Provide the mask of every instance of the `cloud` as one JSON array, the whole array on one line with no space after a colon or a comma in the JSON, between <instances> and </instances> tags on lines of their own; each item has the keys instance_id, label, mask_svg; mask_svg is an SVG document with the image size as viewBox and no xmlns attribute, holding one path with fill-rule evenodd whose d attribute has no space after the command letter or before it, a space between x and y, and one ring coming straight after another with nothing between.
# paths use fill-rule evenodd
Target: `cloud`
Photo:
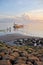
<instances>
[{"instance_id":1,"label":"cloud","mask_svg":"<svg viewBox=\"0 0 43 65\"><path fill-rule=\"evenodd\" d=\"M0 15L0 22L12 22L21 23L25 24L24 23L26 24L32 22L43 22L43 10L34 10L32 11L20 14L16 16L10 16Z\"/></svg>"},{"instance_id":2,"label":"cloud","mask_svg":"<svg viewBox=\"0 0 43 65\"><path fill-rule=\"evenodd\" d=\"M19 16L0 16L0 22L12 22L21 23L25 23L29 22L30 18L29 19L29 15L25 14L23 14Z\"/></svg>"},{"instance_id":3,"label":"cloud","mask_svg":"<svg viewBox=\"0 0 43 65\"><path fill-rule=\"evenodd\" d=\"M15 16L10 16L4 15L0 15L0 19L3 18L15 18Z\"/></svg>"},{"instance_id":4,"label":"cloud","mask_svg":"<svg viewBox=\"0 0 43 65\"><path fill-rule=\"evenodd\" d=\"M37 10L39 9L35 10L33 10L27 13L30 17L31 20L43 20L43 9L41 10L42 9Z\"/></svg>"}]
</instances>

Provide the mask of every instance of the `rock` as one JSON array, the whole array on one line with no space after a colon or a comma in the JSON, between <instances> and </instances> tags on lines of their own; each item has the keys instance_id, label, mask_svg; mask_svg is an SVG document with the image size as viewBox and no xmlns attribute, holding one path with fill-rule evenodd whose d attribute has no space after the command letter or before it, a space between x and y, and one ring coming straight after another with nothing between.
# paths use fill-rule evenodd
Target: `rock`
<instances>
[{"instance_id":1,"label":"rock","mask_svg":"<svg viewBox=\"0 0 43 65\"><path fill-rule=\"evenodd\" d=\"M14 56L12 55L10 55L9 58L10 60L14 60Z\"/></svg>"},{"instance_id":2,"label":"rock","mask_svg":"<svg viewBox=\"0 0 43 65\"><path fill-rule=\"evenodd\" d=\"M0 53L1 56L5 56L5 53L3 52Z\"/></svg>"},{"instance_id":3,"label":"rock","mask_svg":"<svg viewBox=\"0 0 43 65\"><path fill-rule=\"evenodd\" d=\"M12 65L17 64L17 58L13 59L10 59L10 62Z\"/></svg>"},{"instance_id":4,"label":"rock","mask_svg":"<svg viewBox=\"0 0 43 65\"><path fill-rule=\"evenodd\" d=\"M16 54L7 55L9 54L6 55L2 58L5 60L13 60L19 56Z\"/></svg>"},{"instance_id":5,"label":"rock","mask_svg":"<svg viewBox=\"0 0 43 65\"><path fill-rule=\"evenodd\" d=\"M10 55L14 56L14 58L15 58L19 57L19 53L17 52L15 52Z\"/></svg>"},{"instance_id":6,"label":"rock","mask_svg":"<svg viewBox=\"0 0 43 65\"><path fill-rule=\"evenodd\" d=\"M28 65L24 63L19 63L17 64L13 64L16 65Z\"/></svg>"},{"instance_id":7,"label":"rock","mask_svg":"<svg viewBox=\"0 0 43 65\"><path fill-rule=\"evenodd\" d=\"M21 52L19 52L20 57L27 57L28 55L29 54L25 51Z\"/></svg>"},{"instance_id":8,"label":"rock","mask_svg":"<svg viewBox=\"0 0 43 65\"><path fill-rule=\"evenodd\" d=\"M39 57L39 60L43 62L43 57Z\"/></svg>"},{"instance_id":9,"label":"rock","mask_svg":"<svg viewBox=\"0 0 43 65\"><path fill-rule=\"evenodd\" d=\"M26 65L26 62L27 58L25 57L18 57L18 61L16 62L21 63L25 63Z\"/></svg>"},{"instance_id":10,"label":"rock","mask_svg":"<svg viewBox=\"0 0 43 65\"><path fill-rule=\"evenodd\" d=\"M0 65L11 65L10 61L8 60L0 60Z\"/></svg>"},{"instance_id":11,"label":"rock","mask_svg":"<svg viewBox=\"0 0 43 65\"><path fill-rule=\"evenodd\" d=\"M43 62L39 62L41 61L37 62L37 65L43 65Z\"/></svg>"},{"instance_id":12,"label":"rock","mask_svg":"<svg viewBox=\"0 0 43 65\"><path fill-rule=\"evenodd\" d=\"M4 57L0 56L0 60L4 59L2 58Z\"/></svg>"},{"instance_id":13,"label":"rock","mask_svg":"<svg viewBox=\"0 0 43 65\"><path fill-rule=\"evenodd\" d=\"M30 62L28 62L27 65L34 65Z\"/></svg>"},{"instance_id":14,"label":"rock","mask_svg":"<svg viewBox=\"0 0 43 65\"><path fill-rule=\"evenodd\" d=\"M35 56L31 55L30 54L29 59L37 61L40 61L38 60L40 59Z\"/></svg>"},{"instance_id":15,"label":"rock","mask_svg":"<svg viewBox=\"0 0 43 65\"><path fill-rule=\"evenodd\" d=\"M19 52L19 50L17 49L13 49L13 52Z\"/></svg>"}]
</instances>

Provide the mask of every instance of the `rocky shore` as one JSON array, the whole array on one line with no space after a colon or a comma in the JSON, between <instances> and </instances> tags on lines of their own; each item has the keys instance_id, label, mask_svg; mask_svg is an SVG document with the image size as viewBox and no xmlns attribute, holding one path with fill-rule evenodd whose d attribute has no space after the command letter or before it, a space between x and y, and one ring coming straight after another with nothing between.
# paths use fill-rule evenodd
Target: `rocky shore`
<instances>
[{"instance_id":1,"label":"rocky shore","mask_svg":"<svg viewBox=\"0 0 43 65\"><path fill-rule=\"evenodd\" d=\"M43 38L35 37L24 36L20 34L12 34L8 35L0 36L0 65L43 65Z\"/></svg>"},{"instance_id":2,"label":"rocky shore","mask_svg":"<svg viewBox=\"0 0 43 65\"><path fill-rule=\"evenodd\" d=\"M0 65L43 65L43 47L38 47L34 46L36 47L32 46L12 46L8 45L3 42L0 42Z\"/></svg>"}]
</instances>

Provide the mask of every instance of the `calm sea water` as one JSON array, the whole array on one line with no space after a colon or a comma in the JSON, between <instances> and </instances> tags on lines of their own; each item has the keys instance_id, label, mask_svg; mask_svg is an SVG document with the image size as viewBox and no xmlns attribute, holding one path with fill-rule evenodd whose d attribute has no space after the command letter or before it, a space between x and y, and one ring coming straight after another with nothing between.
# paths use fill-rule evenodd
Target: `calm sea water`
<instances>
[{"instance_id":1,"label":"calm sea water","mask_svg":"<svg viewBox=\"0 0 43 65\"><path fill-rule=\"evenodd\" d=\"M4 32L0 32L0 36L3 35L16 33L20 33L26 35L32 36L43 37L43 24L41 23L34 23L24 24L24 28L22 28L18 30L14 30L13 27L13 23L0 23L0 30L5 30L10 27L11 27L11 32L6 32L8 31Z\"/></svg>"}]
</instances>

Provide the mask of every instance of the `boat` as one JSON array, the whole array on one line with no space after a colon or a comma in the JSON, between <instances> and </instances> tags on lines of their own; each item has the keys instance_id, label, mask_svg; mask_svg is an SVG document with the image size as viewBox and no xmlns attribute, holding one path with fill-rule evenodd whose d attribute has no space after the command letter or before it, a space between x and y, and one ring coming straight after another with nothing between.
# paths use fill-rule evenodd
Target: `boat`
<instances>
[{"instance_id":1,"label":"boat","mask_svg":"<svg viewBox=\"0 0 43 65\"><path fill-rule=\"evenodd\" d=\"M13 28L16 29L23 28L24 26L25 25L15 24L15 22Z\"/></svg>"}]
</instances>

